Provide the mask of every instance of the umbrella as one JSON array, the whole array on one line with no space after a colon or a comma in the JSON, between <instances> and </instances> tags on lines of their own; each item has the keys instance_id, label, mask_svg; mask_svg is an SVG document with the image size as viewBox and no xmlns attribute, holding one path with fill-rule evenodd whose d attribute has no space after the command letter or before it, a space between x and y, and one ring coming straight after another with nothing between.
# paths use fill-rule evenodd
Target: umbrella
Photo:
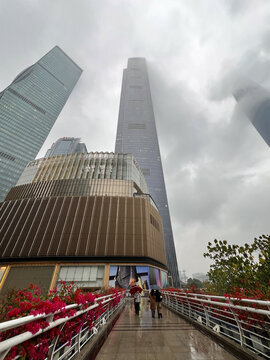
<instances>
[{"instance_id":1,"label":"umbrella","mask_svg":"<svg viewBox=\"0 0 270 360\"><path fill-rule=\"evenodd\" d=\"M142 292L142 288L138 286L134 286L130 288L130 294L133 295L138 291L141 293Z\"/></svg>"},{"instance_id":2,"label":"umbrella","mask_svg":"<svg viewBox=\"0 0 270 360\"><path fill-rule=\"evenodd\" d=\"M156 290L160 290L161 289L160 286L156 285L151 285L151 287L150 285L151 289Z\"/></svg>"}]
</instances>

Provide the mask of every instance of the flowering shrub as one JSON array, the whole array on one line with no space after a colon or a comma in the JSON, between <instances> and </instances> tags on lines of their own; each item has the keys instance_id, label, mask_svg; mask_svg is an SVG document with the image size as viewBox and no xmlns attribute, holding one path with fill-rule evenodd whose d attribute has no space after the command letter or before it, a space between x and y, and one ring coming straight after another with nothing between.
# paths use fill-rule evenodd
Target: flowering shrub
<instances>
[{"instance_id":1,"label":"flowering shrub","mask_svg":"<svg viewBox=\"0 0 270 360\"><path fill-rule=\"evenodd\" d=\"M108 289L105 294L85 292L77 287L72 283L61 282L59 289L55 289L50 292L48 296L42 296L38 286L30 284L29 289L24 289L17 291L13 291L8 295L7 299L0 304L0 322L2 322L30 315L48 314L48 318L38 319L25 325L12 329L0 333L0 342L22 333L29 331L34 334L48 327L50 322L66 317L70 318L60 330L57 326L51 329L18 346L13 347L5 358L5 360L11 360L18 356L23 359L43 360L47 354L49 349L49 345L56 336L60 337L57 343L69 345L73 336L79 333L85 323L90 331L94 325L95 320L99 318L106 310L109 307L115 307L121 300L121 296L115 297L110 303L104 305L97 299L108 294L117 295L122 290L112 289ZM99 306L74 318L73 316L79 311L87 308L96 302ZM76 304L80 305L78 310L74 309L65 309L68 304Z\"/></svg>"},{"instance_id":2,"label":"flowering shrub","mask_svg":"<svg viewBox=\"0 0 270 360\"><path fill-rule=\"evenodd\" d=\"M219 293L230 292L232 288L237 287L249 289L257 289L258 287L265 297L269 298L270 292L269 293L270 255L270 235L262 235L250 242L243 245L234 244L230 244L225 240L219 240L215 239L213 243L209 242L207 246L208 253L204 253L204 257L207 257L213 261L211 265L208 274L213 290L219 292Z\"/></svg>"}]
</instances>

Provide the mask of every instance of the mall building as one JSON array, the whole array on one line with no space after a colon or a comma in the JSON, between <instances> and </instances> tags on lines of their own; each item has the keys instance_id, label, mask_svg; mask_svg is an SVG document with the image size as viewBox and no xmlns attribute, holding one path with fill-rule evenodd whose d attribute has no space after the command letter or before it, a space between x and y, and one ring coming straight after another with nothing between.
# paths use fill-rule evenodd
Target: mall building
<instances>
[{"instance_id":1,"label":"mall building","mask_svg":"<svg viewBox=\"0 0 270 360\"><path fill-rule=\"evenodd\" d=\"M91 291L108 286L128 288L134 281L145 289L150 289L152 285L163 287L167 286L167 269L162 222L159 212L149 193L144 176L133 155L117 153L90 152L67 154L34 160L27 165L18 182L9 192L4 202L0 203L0 293L5 294L12 289L27 287L31 283L38 284L44 293L58 285L60 281L73 281L79 286Z\"/></svg>"}]
</instances>

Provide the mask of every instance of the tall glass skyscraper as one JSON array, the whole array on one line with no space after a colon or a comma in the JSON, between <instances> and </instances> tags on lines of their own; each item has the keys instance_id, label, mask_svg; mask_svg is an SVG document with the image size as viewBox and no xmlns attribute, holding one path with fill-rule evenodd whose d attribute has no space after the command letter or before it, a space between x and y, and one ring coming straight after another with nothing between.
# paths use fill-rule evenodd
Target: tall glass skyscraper
<instances>
[{"instance_id":1,"label":"tall glass skyscraper","mask_svg":"<svg viewBox=\"0 0 270 360\"><path fill-rule=\"evenodd\" d=\"M270 93L264 88L258 84L253 82L250 80L246 80L242 87L234 91L234 97L240 106L243 111L267 144L270 147Z\"/></svg>"},{"instance_id":2,"label":"tall glass skyscraper","mask_svg":"<svg viewBox=\"0 0 270 360\"><path fill-rule=\"evenodd\" d=\"M173 236L170 217L161 160L158 140L149 84L146 62L144 58L130 58L128 61L128 67L124 70L117 132L115 150L118 153L133 153L145 176L150 193L158 207L163 223L165 243L167 262L169 271L173 278L174 286L180 286L178 269Z\"/></svg>"},{"instance_id":3,"label":"tall glass skyscraper","mask_svg":"<svg viewBox=\"0 0 270 360\"><path fill-rule=\"evenodd\" d=\"M59 139L54 143L53 143L50 149L48 149L45 155L45 158L66 154L79 153L86 153L87 149L85 144L80 142L81 138L68 137L64 137Z\"/></svg>"},{"instance_id":4,"label":"tall glass skyscraper","mask_svg":"<svg viewBox=\"0 0 270 360\"><path fill-rule=\"evenodd\" d=\"M0 201L3 201L10 188L15 185L27 163L35 158L60 113L82 72L82 69L57 46L56 46L37 62L20 73L8 87L0 93Z\"/></svg>"}]
</instances>

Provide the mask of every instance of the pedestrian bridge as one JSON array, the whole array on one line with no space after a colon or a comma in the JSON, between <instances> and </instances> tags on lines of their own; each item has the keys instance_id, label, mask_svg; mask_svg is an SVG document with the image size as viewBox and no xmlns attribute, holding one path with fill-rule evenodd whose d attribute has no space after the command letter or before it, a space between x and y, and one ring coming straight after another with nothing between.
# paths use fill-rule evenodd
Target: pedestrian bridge
<instances>
[{"instance_id":1,"label":"pedestrian bridge","mask_svg":"<svg viewBox=\"0 0 270 360\"><path fill-rule=\"evenodd\" d=\"M133 299L124 291L115 291L110 294L96 297L87 301L70 304L60 308L56 311L40 313L10 320L0 323L0 360L26 358L41 360L74 360L138 359L159 359L166 360L177 359L193 360L270 359L270 301L265 301L245 298L241 299L202 294L193 294L182 291L162 291L163 298L162 319L152 318L148 298L143 298L139 315L135 315Z\"/></svg>"},{"instance_id":2,"label":"pedestrian bridge","mask_svg":"<svg viewBox=\"0 0 270 360\"><path fill-rule=\"evenodd\" d=\"M165 307L162 308L163 315L163 319L152 318L151 313L147 299L143 297L139 316L136 317L132 300L128 300L124 309L98 354L95 360L119 360L124 359L135 360L171 360L175 359L182 360L211 360L232 360L237 358L215 342L215 341L201 333L198 329Z\"/></svg>"}]
</instances>

